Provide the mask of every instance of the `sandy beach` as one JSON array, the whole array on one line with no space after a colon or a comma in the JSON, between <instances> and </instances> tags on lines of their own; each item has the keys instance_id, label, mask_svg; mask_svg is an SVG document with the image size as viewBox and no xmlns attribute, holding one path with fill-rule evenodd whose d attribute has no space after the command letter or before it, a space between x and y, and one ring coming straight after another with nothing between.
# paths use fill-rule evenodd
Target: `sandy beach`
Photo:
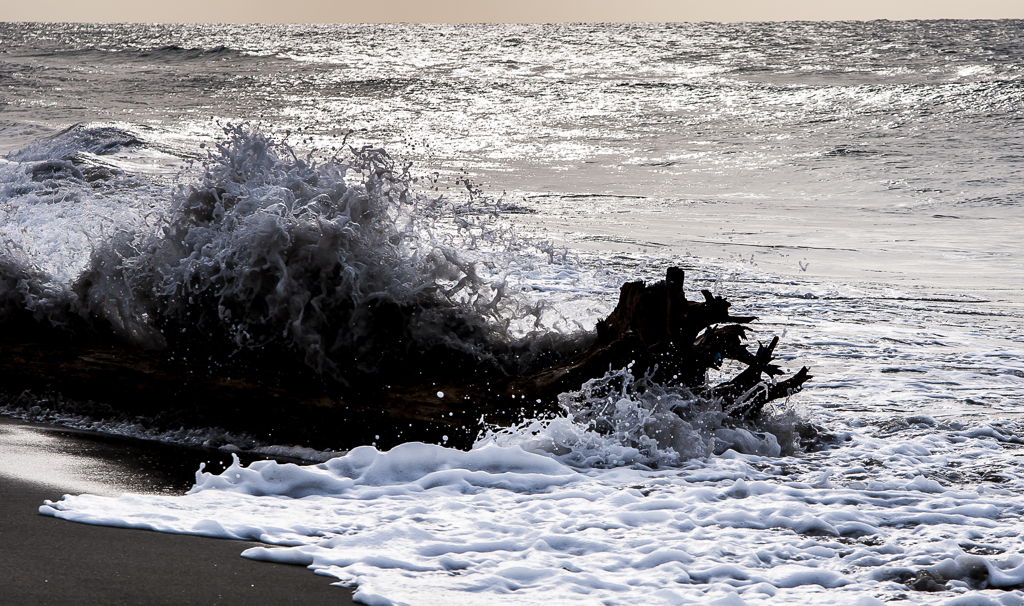
<instances>
[{"instance_id":1,"label":"sandy beach","mask_svg":"<svg viewBox=\"0 0 1024 606\"><path fill-rule=\"evenodd\" d=\"M131 492L182 494L189 486L198 462L216 457L218 453L32 424L0 416L0 602L7 606L55 604L352 604L352 590L329 585L331 579L315 575L302 567L271 564L244 559L238 554L255 543L92 526L42 516L37 511L45 500L59 500L63 494L87 492L110 495Z\"/></svg>"}]
</instances>

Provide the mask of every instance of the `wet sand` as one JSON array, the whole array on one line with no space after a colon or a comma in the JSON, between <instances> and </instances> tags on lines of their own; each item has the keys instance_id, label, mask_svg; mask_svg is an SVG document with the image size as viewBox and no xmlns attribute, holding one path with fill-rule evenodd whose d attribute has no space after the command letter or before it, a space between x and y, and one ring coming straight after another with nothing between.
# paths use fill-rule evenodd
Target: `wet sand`
<instances>
[{"instance_id":1,"label":"wet sand","mask_svg":"<svg viewBox=\"0 0 1024 606\"><path fill-rule=\"evenodd\" d=\"M300 567L257 562L240 557L240 552L256 543L84 525L40 515L38 511L44 500L58 501L63 494L86 492L113 496L124 492L179 494L190 488L200 461L208 461L208 468L218 470L231 459L229 454L31 424L0 416L0 601L4 606L58 604L216 604L220 605L285 604L353 604L351 589L330 585L332 580Z\"/></svg>"}]
</instances>

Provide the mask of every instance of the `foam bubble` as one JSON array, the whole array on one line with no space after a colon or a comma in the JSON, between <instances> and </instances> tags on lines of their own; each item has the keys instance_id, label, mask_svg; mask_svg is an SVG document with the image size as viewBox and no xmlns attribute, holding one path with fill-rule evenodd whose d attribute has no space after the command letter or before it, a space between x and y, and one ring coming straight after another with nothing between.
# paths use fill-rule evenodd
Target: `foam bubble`
<instances>
[{"instance_id":1,"label":"foam bubble","mask_svg":"<svg viewBox=\"0 0 1024 606\"><path fill-rule=\"evenodd\" d=\"M42 514L78 521L258 541L266 545L244 551L247 558L308 566L384 603L421 603L424 598L451 605L613 602L622 604L681 603L817 603L823 594L840 604L871 604L880 597L899 594L912 603L934 603L956 591L964 604L1014 596L1024 582L1018 502L1024 478L1015 467L1013 442L996 442L977 426L957 429L942 424L924 433L853 432L847 446L826 453L773 459L734 451L655 471L641 467L583 468L567 466L555 457L486 442L469 453L415 442L384 452L366 446L318 465L302 466L263 461L244 466L236 462L218 476L201 472L190 494L179 497L125 495L116 499L80 495L43 505ZM960 463L998 465L1010 478L995 486ZM932 579L946 594L912 590L914 578ZM1020 426L999 428L998 435L1016 435Z\"/></svg>"}]
</instances>

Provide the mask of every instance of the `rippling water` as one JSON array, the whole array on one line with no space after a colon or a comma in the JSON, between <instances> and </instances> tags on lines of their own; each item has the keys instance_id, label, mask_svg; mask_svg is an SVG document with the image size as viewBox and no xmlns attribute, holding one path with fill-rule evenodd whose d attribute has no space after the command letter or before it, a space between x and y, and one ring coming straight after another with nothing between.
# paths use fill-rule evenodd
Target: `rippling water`
<instances>
[{"instance_id":1,"label":"rippling water","mask_svg":"<svg viewBox=\"0 0 1024 606\"><path fill-rule=\"evenodd\" d=\"M462 171L494 193L506 190L557 221L572 221L581 232L562 234L573 242L608 236L616 243L696 252L762 257L776 266L797 267L796 261L774 262L777 250L812 257L812 274L995 292L1019 303L1019 288L1004 277L1019 261L1011 226L1021 202L1022 146L1018 130L1024 88L1020 21L621 26L195 26L5 25L2 76L4 80L3 148L8 150L73 123L101 121L131 125L152 145L180 155L219 133L213 120L254 121L320 147L336 145L342 132L355 128L355 140L381 145L426 173L458 174ZM629 236L611 213L624 207L643 212ZM576 198L583 194L637 198L592 200Z\"/></svg>"}]
</instances>

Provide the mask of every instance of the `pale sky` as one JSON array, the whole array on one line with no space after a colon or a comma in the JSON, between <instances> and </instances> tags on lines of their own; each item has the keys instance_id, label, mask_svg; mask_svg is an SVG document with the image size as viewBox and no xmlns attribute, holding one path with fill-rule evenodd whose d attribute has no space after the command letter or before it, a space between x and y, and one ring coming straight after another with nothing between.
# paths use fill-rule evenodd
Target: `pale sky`
<instances>
[{"instance_id":1,"label":"pale sky","mask_svg":"<svg viewBox=\"0 0 1024 606\"><path fill-rule=\"evenodd\" d=\"M858 0L843 2L821 0L381 0L0 0L0 21L155 22L313 23L404 22L454 23L475 22L644 22L923 19L981 19L1024 18L1024 0Z\"/></svg>"}]
</instances>

